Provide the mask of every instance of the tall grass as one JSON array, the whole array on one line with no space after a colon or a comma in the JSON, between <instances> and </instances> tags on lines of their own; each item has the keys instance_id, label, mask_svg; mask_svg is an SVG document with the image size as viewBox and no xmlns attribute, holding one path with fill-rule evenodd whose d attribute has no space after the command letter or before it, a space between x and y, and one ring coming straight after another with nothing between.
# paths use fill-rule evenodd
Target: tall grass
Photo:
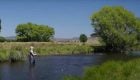
<instances>
[{"instance_id":1,"label":"tall grass","mask_svg":"<svg viewBox=\"0 0 140 80\"><path fill-rule=\"evenodd\" d=\"M115 61L110 61L103 64L99 66L90 67L86 69L84 74L83 76L78 78L76 77L77 78L73 77L65 77L65 79L63 80L139 80L140 78L140 59L134 59L136 60L127 61L129 62Z\"/></svg>"},{"instance_id":2,"label":"tall grass","mask_svg":"<svg viewBox=\"0 0 140 80\"><path fill-rule=\"evenodd\" d=\"M137 45L132 48L134 52L135 51L140 51L140 44L138 45Z\"/></svg>"},{"instance_id":3,"label":"tall grass","mask_svg":"<svg viewBox=\"0 0 140 80\"><path fill-rule=\"evenodd\" d=\"M34 46L34 50L37 54L41 56L44 55L64 55L79 54L83 53L86 54L90 53L94 50L93 49L91 46L87 45L71 44L60 44L54 43L48 42L50 43L44 42L2 42L4 43L0 43L0 61L13 61L26 60L27 57L29 53L29 50L30 46Z\"/></svg>"}]
</instances>

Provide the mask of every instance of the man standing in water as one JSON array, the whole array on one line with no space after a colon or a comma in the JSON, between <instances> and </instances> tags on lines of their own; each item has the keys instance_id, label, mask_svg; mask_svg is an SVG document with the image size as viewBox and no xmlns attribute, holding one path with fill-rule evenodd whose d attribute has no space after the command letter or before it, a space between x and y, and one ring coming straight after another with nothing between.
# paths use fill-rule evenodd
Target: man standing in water
<instances>
[{"instance_id":1,"label":"man standing in water","mask_svg":"<svg viewBox=\"0 0 140 80\"><path fill-rule=\"evenodd\" d=\"M31 46L30 48L29 59L30 64L35 64L35 57L33 56L38 55L34 53L33 48L35 47Z\"/></svg>"}]
</instances>

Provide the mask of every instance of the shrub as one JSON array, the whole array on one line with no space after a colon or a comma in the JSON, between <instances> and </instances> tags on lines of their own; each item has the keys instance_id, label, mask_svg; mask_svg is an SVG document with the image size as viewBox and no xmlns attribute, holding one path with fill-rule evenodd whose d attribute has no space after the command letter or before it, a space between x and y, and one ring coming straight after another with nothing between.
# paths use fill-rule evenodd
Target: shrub
<instances>
[{"instance_id":1,"label":"shrub","mask_svg":"<svg viewBox=\"0 0 140 80\"><path fill-rule=\"evenodd\" d=\"M117 61L113 61L105 62L104 64L100 65L87 68L86 68L83 76L78 78L76 77L67 77L63 79L66 80L139 80L140 76L140 66L139 68L140 64L140 59L135 59L127 62Z\"/></svg>"}]
</instances>

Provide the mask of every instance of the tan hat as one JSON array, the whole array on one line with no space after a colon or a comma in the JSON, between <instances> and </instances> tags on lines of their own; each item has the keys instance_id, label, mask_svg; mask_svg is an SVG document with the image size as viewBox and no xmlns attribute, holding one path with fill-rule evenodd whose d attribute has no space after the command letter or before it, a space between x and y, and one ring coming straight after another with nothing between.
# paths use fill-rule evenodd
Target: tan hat
<instances>
[{"instance_id":1,"label":"tan hat","mask_svg":"<svg viewBox=\"0 0 140 80\"><path fill-rule=\"evenodd\" d=\"M31 46L30 45L30 49L33 49L35 47Z\"/></svg>"}]
</instances>

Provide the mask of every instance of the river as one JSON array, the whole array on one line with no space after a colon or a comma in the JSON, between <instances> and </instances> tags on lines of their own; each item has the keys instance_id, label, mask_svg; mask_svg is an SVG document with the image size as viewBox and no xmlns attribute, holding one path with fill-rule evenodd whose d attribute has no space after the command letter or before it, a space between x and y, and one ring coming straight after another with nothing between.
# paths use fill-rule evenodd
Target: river
<instances>
[{"instance_id":1,"label":"river","mask_svg":"<svg viewBox=\"0 0 140 80\"><path fill-rule=\"evenodd\" d=\"M72 75L75 76L82 76L85 68L89 66L92 66L99 65L104 62L108 60L128 60L133 58L134 57L130 57L122 55L111 55L99 54L95 54L93 55L83 55L59 56L52 56L36 57L36 61L35 65L30 65L28 61L23 62L9 63L0 63L0 80L62 80L64 76Z\"/></svg>"}]
</instances>

